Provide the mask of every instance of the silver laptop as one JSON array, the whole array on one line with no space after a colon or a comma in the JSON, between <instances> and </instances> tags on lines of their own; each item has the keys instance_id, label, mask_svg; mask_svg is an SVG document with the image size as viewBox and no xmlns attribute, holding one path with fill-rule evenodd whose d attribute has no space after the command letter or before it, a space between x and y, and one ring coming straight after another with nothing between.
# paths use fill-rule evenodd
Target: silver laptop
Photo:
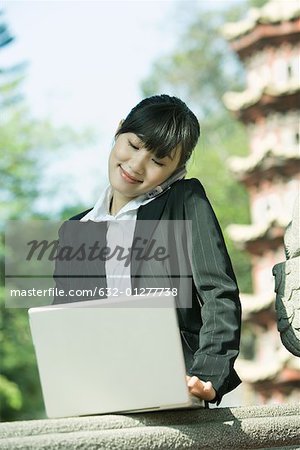
<instances>
[{"instance_id":1,"label":"silver laptop","mask_svg":"<svg viewBox=\"0 0 300 450\"><path fill-rule=\"evenodd\" d=\"M136 297L116 297L105 300L86 301L68 304L34 308L29 309L30 327L36 354L46 412L49 418L97 414L118 413L129 413L180 408L204 407L204 402L196 397L189 394L186 382L186 372L174 300L173 296L152 296Z\"/></svg>"}]
</instances>

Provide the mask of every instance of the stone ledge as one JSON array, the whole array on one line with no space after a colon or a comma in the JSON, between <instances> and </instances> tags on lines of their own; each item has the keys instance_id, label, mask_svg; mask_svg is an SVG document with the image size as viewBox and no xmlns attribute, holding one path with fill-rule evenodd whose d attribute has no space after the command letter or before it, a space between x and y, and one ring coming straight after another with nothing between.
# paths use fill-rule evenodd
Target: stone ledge
<instances>
[{"instance_id":1,"label":"stone ledge","mask_svg":"<svg viewBox=\"0 0 300 450\"><path fill-rule=\"evenodd\" d=\"M213 449L217 450L236 449L300 449L300 414L300 406L295 404L288 405L262 406L189 410L177 410L134 414L90 416L74 418L36 420L4 423L0 424L0 449L6 450L53 449L57 450L90 449L111 449L115 450L142 449L160 450L169 449Z\"/></svg>"}]
</instances>

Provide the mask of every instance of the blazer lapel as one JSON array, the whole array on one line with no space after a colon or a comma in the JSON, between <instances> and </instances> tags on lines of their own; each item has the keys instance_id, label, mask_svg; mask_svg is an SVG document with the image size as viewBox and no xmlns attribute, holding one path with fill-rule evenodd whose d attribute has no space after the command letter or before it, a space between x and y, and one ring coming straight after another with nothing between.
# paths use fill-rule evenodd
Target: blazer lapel
<instances>
[{"instance_id":1,"label":"blazer lapel","mask_svg":"<svg viewBox=\"0 0 300 450\"><path fill-rule=\"evenodd\" d=\"M151 242L151 238L161 218L168 199L170 190L168 190L150 202L143 206L139 207L137 214L137 218L136 223L133 240L133 244L137 239L138 246L143 248L142 254L146 254ZM143 260L138 260L131 254L131 271L132 287L136 286L135 285L135 277L139 277L138 276L139 269Z\"/></svg>"}]
</instances>

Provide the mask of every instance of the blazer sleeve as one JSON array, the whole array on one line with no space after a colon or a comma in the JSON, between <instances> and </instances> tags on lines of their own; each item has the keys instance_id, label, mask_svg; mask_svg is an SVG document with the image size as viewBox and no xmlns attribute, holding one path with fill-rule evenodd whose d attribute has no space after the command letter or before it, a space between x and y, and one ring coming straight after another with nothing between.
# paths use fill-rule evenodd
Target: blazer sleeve
<instances>
[{"instance_id":1,"label":"blazer sleeve","mask_svg":"<svg viewBox=\"0 0 300 450\"><path fill-rule=\"evenodd\" d=\"M185 218L192 221L192 239L188 251L192 269L193 281L195 285L201 308L201 318L203 324L199 332L199 347L194 356L194 362L189 372L205 381L211 381L213 386L217 393L216 401L220 403L222 396L230 390L230 381L234 378L238 380L236 386L240 382L233 368L234 362L239 352L241 321L241 307L237 283L226 247L220 226L202 185L197 179L185 180L184 206L185 210Z\"/></svg>"},{"instance_id":2,"label":"blazer sleeve","mask_svg":"<svg viewBox=\"0 0 300 450\"><path fill-rule=\"evenodd\" d=\"M55 260L55 268L54 272L53 277L55 284L56 289L52 304L58 304L74 302L75 298L70 296L70 282L69 271L70 263L66 264L66 262L61 261L59 257ZM68 233L70 221L78 221L86 215L93 208L91 208L72 217L66 221L62 223L58 231L58 242L57 255L60 251L65 245L68 245L67 235ZM65 294L59 296L55 293L58 291Z\"/></svg>"}]
</instances>

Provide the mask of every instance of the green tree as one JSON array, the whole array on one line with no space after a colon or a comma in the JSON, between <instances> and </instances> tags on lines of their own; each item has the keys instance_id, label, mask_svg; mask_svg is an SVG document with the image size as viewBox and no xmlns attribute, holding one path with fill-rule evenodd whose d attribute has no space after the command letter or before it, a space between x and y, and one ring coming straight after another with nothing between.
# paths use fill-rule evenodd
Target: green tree
<instances>
[{"instance_id":1,"label":"green tree","mask_svg":"<svg viewBox=\"0 0 300 450\"><path fill-rule=\"evenodd\" d=\"M259 8L263 6L267 3L268 3L269 0L249 0L249 5L252 7Z\"/></svg>"},{"instance_id":2,"label":"green tree","mask_svg":"<svg viewBox=\"0 0 300 450\"><path fill-rule=\"evenodd\" d=\"M1 269L0 288L0 311L1 315L0 332L0 396L1 420L32 419L43 415L43 406L40 386L34 351L29 328L27 310L9 308L5 307L4 276L4 223L9 219L25 220L29 218L48 218L34 211L34 203L39 195L39 181L43 173L44 155L54 154L59 155L59 151L66 147L87 145L93 137L91 133L87 131L77 133L68 127L54 127L49 120L37 120L32 117L21 93L26 64L19 64L13 67L6 67L0 68L0 105L3 113L0 118L0 210L1 223L0 232L0 265ZM14 41L5 22L0 15L0 52Z\"/></svg>"}]
</instances>

